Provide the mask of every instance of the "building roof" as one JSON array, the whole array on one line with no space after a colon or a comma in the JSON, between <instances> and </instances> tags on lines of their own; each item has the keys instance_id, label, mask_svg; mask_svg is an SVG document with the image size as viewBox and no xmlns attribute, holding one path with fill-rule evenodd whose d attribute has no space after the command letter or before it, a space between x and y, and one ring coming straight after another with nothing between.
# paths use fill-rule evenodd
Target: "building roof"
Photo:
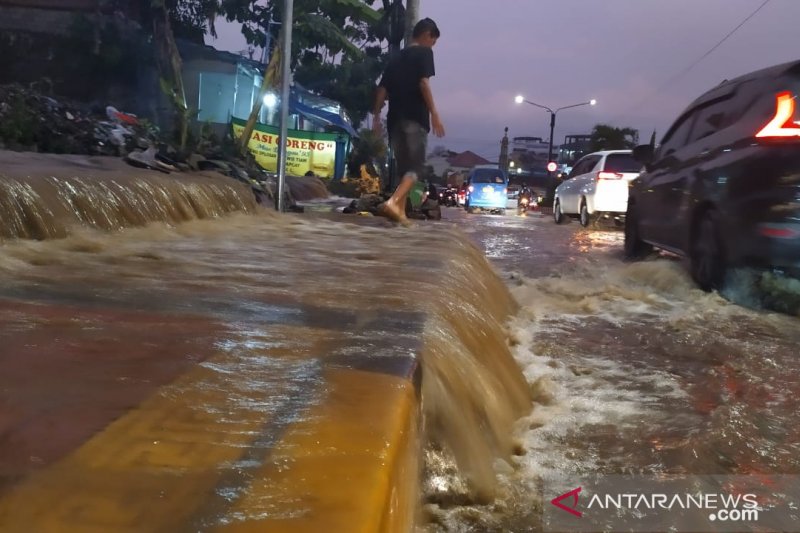
<instances>
[{"instance_id":1,"label":"building roof","mask_svg":"<svg viewBox=\"0 0 800 533\"><path fill-rule=\"evenodd\" d=\"M473 152L468 150L447 159L449 164L454 167L463 168L471 168L477 165L486 164L490 163L489 161Z\"/></svg>"},{"instance_id":2,"label":"building roof","mask_svg":"<svg viewBox=\"0 0 800 533\"><path fill-rule=\"evenodd\" d=\"M244 56L230 52L218 50L212 46L193 42L185 39L176 39L176 44L183 61L199 60L216 61L247 67L263 73L264 66L262 63L248 58Z\"/></svg>"}]
</instances>

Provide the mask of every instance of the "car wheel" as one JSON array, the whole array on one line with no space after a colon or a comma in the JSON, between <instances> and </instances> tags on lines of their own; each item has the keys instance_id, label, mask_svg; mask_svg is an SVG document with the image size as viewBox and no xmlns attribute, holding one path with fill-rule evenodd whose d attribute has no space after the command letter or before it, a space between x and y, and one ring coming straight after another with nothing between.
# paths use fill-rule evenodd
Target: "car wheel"
<instances>
[{"instance_id":1,"label":"car wheel","mask_svg":"<svg viewBox=\"0 0 800 533\"><path fill-rule=\"evenodd\" d=\"M506 213L506 209L499 209L498 212L499 215L504 216Z\"/></svg>"},{"instance_id":2,"label":"car wheel","mask_svg":"<svg viewBox=\"0 0 800 533\"><path fill-rule=\"evenodd\" d=\"M581 204L579 216L579 220L582 227L586 228L591 224L592 220L590 214L589 214L587 205L584 199Z\"/></svg>"},{"instance_id":3,"label":"car wheel","mask_svg":"<svg viewBox=\"0 0 800 533\"><path fill-rule=\"evenodd\" d=\"M713 290L722 288L725 279L726 269L725 250L719 232L716 213L712 210L703 214L695 229L690 249L690 270L692 278L703 291L709 292Z\"/></svg>"},{"instance_id":4,"label":"car wheel","mask_svg":"<svg viewBox=\"0 0 800 533\"><path fill-rule=\"evenodd\" d=\"M561 224L564 220L564 216L561 209L560 201L556 199L555 205L553 210L553 214L554 220L556 224Z\"/></svg>"},{"instance_id":5,"label":"car wheel","mask_svg":"<svg viewBox=\"0 0 800 533\"><path fill-rule=\"evenodd\" d=\"M624 251L626 259L631 260L637 260L643 258L652 252L653 246L641 240L638 217L636 210L635 204L629 202L627 208L625 220Z\"/></svg>"}]
</instances>

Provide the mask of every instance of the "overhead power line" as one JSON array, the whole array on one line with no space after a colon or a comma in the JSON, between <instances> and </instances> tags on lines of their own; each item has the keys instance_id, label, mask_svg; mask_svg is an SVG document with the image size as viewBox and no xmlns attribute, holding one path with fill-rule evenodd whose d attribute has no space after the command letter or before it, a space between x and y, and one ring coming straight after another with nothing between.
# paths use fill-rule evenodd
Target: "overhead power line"
<instances>
[{"instance_id":1,"label":"overhead power line","mask_svg":"<svg viewBox=\"0 0 800 533\"><path fill-rule=\"evenodd\" d=\"M732 36L768 4L769 4L771 0L764 0L764 2L755 10L751 13L734 28L730 31L718 42L700 57L695 61L672 77L663 84L659 91L664 89L682 76L690 71L707 57L710 55Z\"/></svg>"},{"instance_id":2,"label":"overhead power line","mask_svg":"<svg viewBox=\"0 0 800 533\"><path fill-rule=\"evenodd\" d=\"M631 111L638 109L641 105L654 96L658 94L690 71L715 51L772 1L770 0L764 0L761 5L752 12L715 44L696 60L680 71L671 77L654 91L631 108Z\"/></svg>"}]
</instances>

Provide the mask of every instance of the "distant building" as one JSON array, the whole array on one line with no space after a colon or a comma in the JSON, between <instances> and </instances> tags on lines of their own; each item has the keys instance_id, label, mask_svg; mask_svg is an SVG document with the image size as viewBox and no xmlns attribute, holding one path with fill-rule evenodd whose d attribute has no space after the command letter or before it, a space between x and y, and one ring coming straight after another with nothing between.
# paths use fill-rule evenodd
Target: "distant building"
<instances>
[{"instance_id":1,"label":"distant building","mask_svg":"<svg viewBox=\"0 0 800 533\"><path fill-rule=\"evenodd\" d=\"M540 137L514 137L512 140L512 148L511 155L515 154L519 157L526 157L532 161L536 160L541 162L542 166L546 166L549 153L549 141L545 140ZM557 147L553 146L554 153L556 153Z\"/></svg>"},{"instance_id":2,"label":"distant building","mask_svg":"<svg viewBox=\"0 0 800 533\"><path fill-rule=\"evenodd\" d=\"M509 170L512 175L517 174L522 176L535 174L544 171L547 165L550 146L549 141L540 137L524 136L519 137L514 137L511 142L511 152L509 155ZM557 153L558 147L554 145L553 150L554 158Z\"/></svg>"},{"instance_id":3,"label":"distant building","mask_svg":"<svg viewBox=\"0 0 800 533\"><path fill-rule=\"evenodd\" d=\"M442 177L445 182L450 185L460 185L463 181L470 170L477 165L481 165L490 164L491 162L475 153L471 151L466 151L459 153L448 150L440 150L429 155L427 159L427 164L432 167L436 175Z\"/></svg>"},{"instance_id":4,"label":"distant building","mask_svg":"<svg viewBox=\"0 0 800 533\"><path fill-rule=\"evenodd\" d=\"M591 142L592 136L588 134L575 134L565 136L565 140L558 152L558 159L559 169L563 172L569 172L574 164L579 159L590 152L591 148Z\"/></svg>"},{"instance_id":5,"label":"distant building","mask_svg":"<svg viewBox=\"0 0 800 533\"><path fill-rule=\"evenodd\" d=\"M512 151L523 152L530 152L541 151L543 147L546 152L548 146L548 142L539 137L522 136L512 137Z\"/></svg>"},{"instance_id":6,"label":"distant building","mask_svg":"<svg viewBox=\"0 0 800 533\"><path fill-rule=\"evenodd\" d=\"M459 171L470 171L474 166L488 164L491 162L469 150L458 154L450 158L449 162L452 170Z\"/></svg>"},{"instance_id":7,"label":"distant building","mask_svg":"<svg viewBox=\"0 0 800 533\"><path fill-rule=\"evenodd\" d=\"M428 165L432 167L435 175L445 177L448 171L452 171L450 159L459 154L458 153L447 149L437 150L429 154L426 161Z\"/></svg>"}]
</instances>

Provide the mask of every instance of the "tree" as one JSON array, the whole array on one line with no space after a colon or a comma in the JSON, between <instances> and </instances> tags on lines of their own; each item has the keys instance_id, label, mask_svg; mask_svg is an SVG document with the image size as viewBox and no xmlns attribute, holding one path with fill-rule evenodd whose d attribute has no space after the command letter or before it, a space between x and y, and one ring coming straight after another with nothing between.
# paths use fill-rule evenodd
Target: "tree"
<instances>
[{"instance_id":1,"label":"tree","mask_svg":"<svg viewBox=\"0 0 800 533\"><path fill-rule=\"evenodd\" d=\"M175 41L168 9L164 0L151 0L149 13L153 26L153 36L156 49L156 62L158 67L162 89L171 99L176 111L176 123L181 151L185 150L188 136L189 110L186 100L182 76L182 61Z\"/></svg>"},{"instance_id":2,"label":"tree","mask_svg":"<svg viewBox=\"0 0 800 533\"><path fill-rule=\"evenodd\" d=\"M176 36L202 43L205 33L215 34L213 22L220 9L220 0L138 0L136 5L143 27L150 28L155 48L155 58L159 73L161 87L172 103L175 111L175 124L181 152L186 148L191 110L186 102L182 72L182 60L175 41Z\"/></svg>"},{"instance_id":3,"label":"tree","mask_svg":"<svg viewBox=\"0 0 800 533\"><path fill-rule=\"evenodd\" d=\"M638 143L639 137L638 130L629 127L619 128L606 124L597 124L593 129L591 135L591 151L629 149L635 147Z\"/></svg>"},{"instance_id":4,"label":"tree","mask_svg":"<svg viewBox=\"0 0 800 533\"><path fill-rule=\"evenodd\" d=\"M338 64L313 61L299 66L295 72L295 79L305 87L323 96L340 102L352 125L356 127L363 123L371 109L374 95L375 80L380 76L385 64L380 47L370 47L365 50L365 55L360 59L347 58Z\"/></svg>"},{"instance_id":5,"label":"tree","mask_svg":"<svg viewBox=\"0 0 800 533\"><path fill-rule=\"evenodd\" d=\"M208 34L216 37L216 29L213 22L220 11L220 4L218 0L165 0L165 4L168 9L172 28L175 37L185 39L200 44L204 44L204 36Z\"/></svg>"},{"instance_id":6,"label":"tree","mask_svg":"<svg viewBox=\"0 0 800 533\"><path fill-rule=\"evenodd\" d=\"M365 118L370 109L375 81L385 65L386 58L382 43L387 36L385 9L389 4L384 0L384 8L378 10L371 8L377 0L295 0L294 7L293 42L291 58L295 80L320 95L340 102L352 124L357 127ZM269 25L268 20L282 20L282 2L273 1L265 5L257 5L251 0L225 0L220 3L219 13L228 19L242 24L242 33L249 44L262 47L266 45L269 31L271 54L280 47L282 25ZM269 81L275 85L280 81L276 78Z\"/></svg>"},{"instance_id":7,"label":"tree","mask_svg":"<svg viewBox=\"0 0 800 533\"><path fill-rule=\"evenodd\" d=\"M293 46L289 57L298 80L321 95L340 101L354 126L361 123L369 110L375 80L386 63L381 43L387 33L382 12L371 7L377 0L294 0ZM215 34L213 20L219 16L242 24L242 33L249 44L264 47L270 39L270 59L260 97L255 100L251 118L258 116L264 93L279 84L280 60L286 55L280 50L282 25L271 25L270 20L282 21L283 2L275 0L264 3L256 0L137 0L143 24L152 26L158 66L163 88L173 101L181 146L185 147L188 131L189 109L185 100L181 70L181 59L175 44L175 35L198 41L206 33ZM252 131L252 126L244 132L243 139L248 139ZM388 0L383 0L384 12L389 5Z\"/></svg>"}]
</instances>

